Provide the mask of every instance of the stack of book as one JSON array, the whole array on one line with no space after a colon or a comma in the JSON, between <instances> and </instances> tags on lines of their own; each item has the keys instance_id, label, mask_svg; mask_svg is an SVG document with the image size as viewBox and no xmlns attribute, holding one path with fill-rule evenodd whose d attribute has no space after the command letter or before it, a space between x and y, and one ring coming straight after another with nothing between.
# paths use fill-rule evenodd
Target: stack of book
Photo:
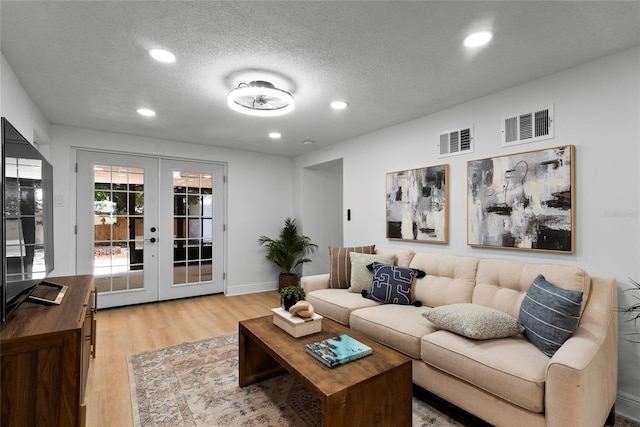
<instances>
[{"instance_id":1,"label":"stack of book","mask_svg":"<svg viewBox=\"0 0 640 427\"><path fill-rule=\"evenodd\" d=\"M364 344L345 334L312 343L306 345L306 352L330 368L356 360L366 356L372 354L372 349Z\"/></svg>"}]
</instances>

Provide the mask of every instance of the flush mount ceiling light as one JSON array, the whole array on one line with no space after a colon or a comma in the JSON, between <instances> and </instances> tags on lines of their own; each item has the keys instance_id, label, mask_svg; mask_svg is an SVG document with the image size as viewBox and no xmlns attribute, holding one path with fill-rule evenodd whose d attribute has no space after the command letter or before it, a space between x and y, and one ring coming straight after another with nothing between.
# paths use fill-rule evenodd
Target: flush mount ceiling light
<instances>
[{"instance_id":1,"label":"flush mount ceiling light","mask_svg":"<svg viewBox=\"0 0 640 427\"><path fill-rule=\"evenodd\" d=\"M343 101L333 101L330 105L332 109L336 109L338 110L347 108L348 104L347 102Z\"/></svg>"},{"instance_id":2,"label":"flush mount ceiling light","mask_svg":"<svg viewBox=\"0 0 640 427\"><path fill-rule=\"evenodd\" d=\"M168 63L172 63L175 62L176 58L174 54L168 51L161 49L150 49L148 52L150 56L160 62Z\"/></svg>"},{"instance_id":3,"label":"flush mount ceiling light","mask_svg":"<svg viewBox=\"0 0 640 427\"><path fill-rule=\"evenodd\" d=\"M139 108L137 111L137 113L143 116L150 117L152 117L156 115L155 111L149 109L143 108Z\"/></svg>"},{"instance_id":4,"label":"flush mount ceiling light","mask_svg":"<svg viewBox=\"0 0 640 427\"><path fill-rule=\"evenodd\" d=\"M275 132L269 132L269 137L273 139L280 139L282 137L281 133L273 131Z\"/></svg>"},{"instance_id":5,"label":"flush mount ceiling light","mask_svg":"<svg viewBox=\"0 0 640 427\"><path fill-rule=\"evenodd\" d=\"M256 116L278 116L286 114L290 112L294 109L294 100L290 93L275 87L271 83L264 81L253 81L248 84L244 83L240 83L237 87L229 92L227 102L229 107L233 110L244 114Z\"/></svg>"},{"instance_id":6,"label":"flush mount ceiling light","mask_svg":"<svg viewBox=\"0 0 640 427\"><path fill-rule=\"evenodd\" d=\"M484 32L477 32L472 34L465 38L464 43L465 47L479 47L489 43L494 35L490 32L486 31Z\"/></svg>"}]
</instances>

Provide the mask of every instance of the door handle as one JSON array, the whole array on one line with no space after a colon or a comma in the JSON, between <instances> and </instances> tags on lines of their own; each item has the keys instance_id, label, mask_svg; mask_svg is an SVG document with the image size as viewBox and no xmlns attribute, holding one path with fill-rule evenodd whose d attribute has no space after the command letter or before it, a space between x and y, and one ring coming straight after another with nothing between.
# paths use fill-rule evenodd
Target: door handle
<instances>
[{"instance_id":1,"label":"door handle","mask_svg":"<svg viewBox=\"0 0 640 427\"><path fill-rule=\"evenodd\" d=\"M146 239L143 241L147 242L154 243L158 240L154 237L153 237L149 239Z\"/></svg>"}]
</instances>

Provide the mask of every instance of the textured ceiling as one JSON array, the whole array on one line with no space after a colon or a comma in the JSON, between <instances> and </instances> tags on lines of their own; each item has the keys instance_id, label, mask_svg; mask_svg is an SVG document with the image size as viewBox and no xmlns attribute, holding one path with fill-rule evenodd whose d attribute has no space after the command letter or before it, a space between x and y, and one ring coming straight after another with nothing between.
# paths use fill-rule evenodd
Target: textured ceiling
<instances>
[{"instance_id":1,"label":"textured ceiling","mask_svg":"<svg viewBox=\"0 0 640 427\"><path fill-rule=\"evenodd\" d=\"M291 2L257 1L1 1L0 6L0 49L34 102L51 123L292 156L438 111L640 44L640 1L411 1L297 1ZM244 116L227 108L225 94L239 83L264 79L294 94L297 108L287 116L271 118ZM470 52L461 45L466 34L488 28L495 34L491 45ZM170 65L154 62L145 51L154 47L169 49L178 59ZM350 108L339 113L328 108L333 99L347 99ZM143 105L158 112L155 118L143 118L134 111ZM270 140L266 134L275 129L284 135L280 141ZM301 144L307 139L316 142L310 146Z\"/></svg>"}]
</instances>

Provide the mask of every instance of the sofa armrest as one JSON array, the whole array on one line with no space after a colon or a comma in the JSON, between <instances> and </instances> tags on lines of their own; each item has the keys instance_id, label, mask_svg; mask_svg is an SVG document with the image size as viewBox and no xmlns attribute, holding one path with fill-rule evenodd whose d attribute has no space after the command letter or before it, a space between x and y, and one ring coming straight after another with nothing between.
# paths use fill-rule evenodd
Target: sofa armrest
<instances>
[{"instance_id":1,"label":"sofa armrest","mask_svg":"<svg viewBox=\"0 0 640 427\"><path fill-rule=\"evenodd\" d=\"M571 338L564 343L551 359L547 367L545 399L546 426L560 427L569 425L576 426L603 426L616 398L618 367L618 319L616 310L617 304L617 287L614 278L604 278L592 277L590 294L578 328Z\"/></svg>"},{"instance_id":2,"label":"sofa armrest","mask_svg":"<svg viewBox=\"0 0 640 427\"><path fill-rule=\"evenodd\" d=\"M301 277L301 286L304 290L306 294L312 291L320 289L329 289L329 273L324 274L305 276Z\"/></svg>"}]
</instances>

